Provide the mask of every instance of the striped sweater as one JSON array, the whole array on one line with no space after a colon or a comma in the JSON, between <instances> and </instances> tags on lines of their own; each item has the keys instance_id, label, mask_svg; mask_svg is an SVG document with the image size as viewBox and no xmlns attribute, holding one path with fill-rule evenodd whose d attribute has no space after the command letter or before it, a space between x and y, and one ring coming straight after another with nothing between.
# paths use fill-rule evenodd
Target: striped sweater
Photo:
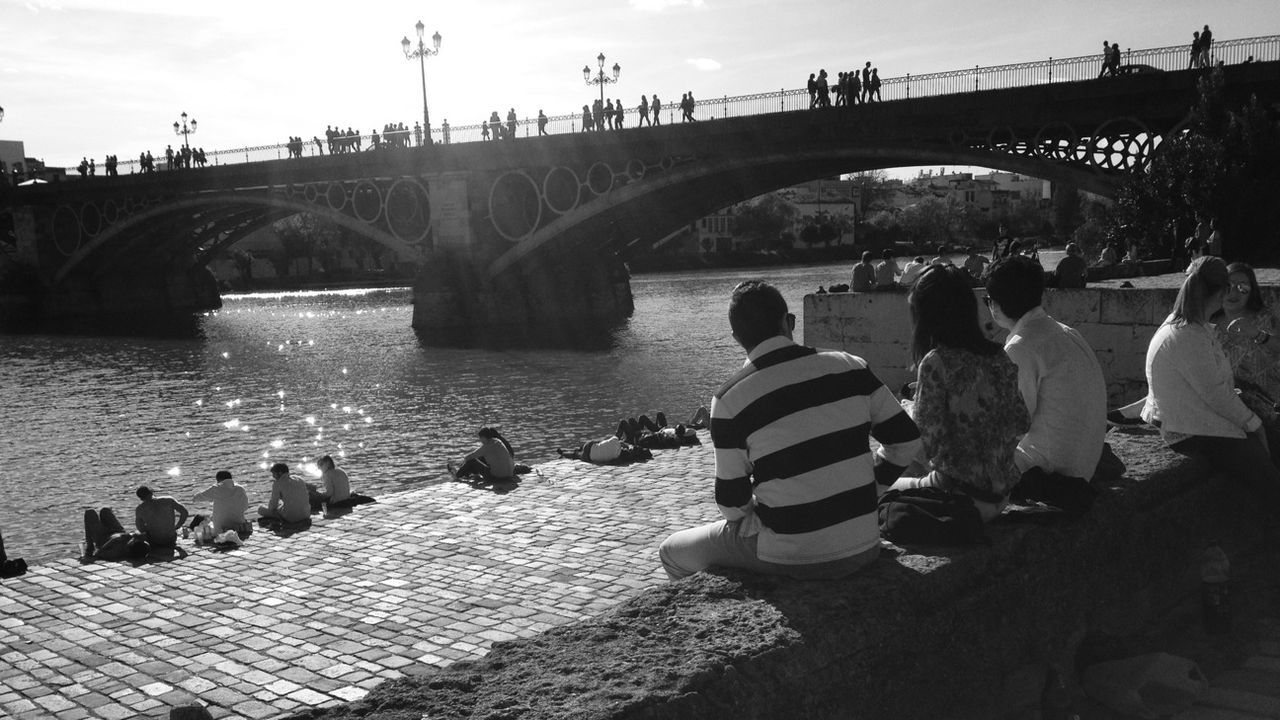
<instances>
[{"instance_id":1,"label":"striped sweater","mask_svg":"<svg viewBox=\"0 0 1280 720\"><path fill-rule=\"evenodd\" d=\"M717 391L711 404L711 434L715 450L717 506L728 521L742 521L741 534L758 533L757 554L761 560L790 565L819 563L842 559L869 549L878 543L876 474L882 468L889 483L920 449L920 435L913 421L861 358L843 352L815 350L778 335L759 344L749 354L747 364ZM870 436L881 444L874 454L870 448Z\"/></svg>"}]
</instances>

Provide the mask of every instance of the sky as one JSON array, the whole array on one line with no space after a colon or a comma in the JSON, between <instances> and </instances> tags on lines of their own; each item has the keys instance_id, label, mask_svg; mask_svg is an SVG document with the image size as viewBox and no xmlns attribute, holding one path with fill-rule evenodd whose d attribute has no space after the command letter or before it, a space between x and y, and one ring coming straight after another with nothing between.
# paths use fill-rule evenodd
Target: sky
<instances>
[{"instance_id":1,"label":"sky","mask_svg":"<svg viewBox=\"0 0 1280 720\"><path fill-rule=\"evenodd\" d=\"M27 155L55 166L75 166L83 156L134 158L144 149L161 156L166 145L180 143L171 126L184 111L199 122L191 143L209 150L276 144L295 134L309 139L331 124L367 132L390 121L412 126L423 110L419 62L406 59L399 44L419 20L443 37L440 53L425 60L431 123L472 124L513 107L521 117L570 113L599 94L584 83L581 70L603 52L608 66L621 64L620 82L605 91L631 105L656 92L668 103L689 89L699 98L797 88L818 68L853 68L870 59L884 77L1099 53L1104 38L1134 49L1189 44L1192 32L1208 22L1218 40L1280 34L1280 0L1077 0L898 0L468 0L434 3L382 0L360 3L319 0L0 0L0 108L0 139L24 141Z\"/></svg>"}]
</instances>

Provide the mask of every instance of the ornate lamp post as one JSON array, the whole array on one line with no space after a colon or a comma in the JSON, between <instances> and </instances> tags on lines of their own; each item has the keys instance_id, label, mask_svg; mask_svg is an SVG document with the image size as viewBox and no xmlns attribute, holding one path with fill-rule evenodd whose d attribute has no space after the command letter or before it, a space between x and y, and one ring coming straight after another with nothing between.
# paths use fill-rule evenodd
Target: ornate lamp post
<instances>
[{"instance_id":1,"label":"ornate lamp post","mask_svg":"<svg viewBox=\"0 0 1280 720\"><path fill-rule=\"evenodd\" d=\"M181 122L175 121L173 128L176 135L180 135L184 138L183 143L184 147L189 148L188 138L189 134L197 132L197 121L193 118L188 121L188 114L184 112L181 115Z\"/></svg>"},{"instance_id":2,"label":"ornate lamp post","mask_svg":"<svg viewBox=\"0 0 1280 720\"><path fill-rule=\"evenodd\" d=\"M415 26L418 38L417 48L413 50L411 42L406 36L401 41L402 48L407 59L418 59L420 63L420 68L422 80L423 108L423 122L426 144L431 145L431 127L429 119L425 78L425 57L439 54L442 37L437 31L432 37L433 47L429 48L425 45L424 38L425 25L419 20Z\"/></svg>"},{"instance_id":3,"label":"ornate lamp post","mask_svg":"<svg viewBox=\"0 0 1280 720\"><path fill-rule=\"evenodd\" d=\"M590 70L589 66L584 66L583 73L584 79L587 85L599 85L600 89L600 100L603 105L604 99L604 89L605 85L618 82L621 68L619 64L615 63L612 67L612 78L606 76L604 68L605 60L605 55L601 52L597 58L599 70L594 76Z\"/></svg>"}]
</instances>

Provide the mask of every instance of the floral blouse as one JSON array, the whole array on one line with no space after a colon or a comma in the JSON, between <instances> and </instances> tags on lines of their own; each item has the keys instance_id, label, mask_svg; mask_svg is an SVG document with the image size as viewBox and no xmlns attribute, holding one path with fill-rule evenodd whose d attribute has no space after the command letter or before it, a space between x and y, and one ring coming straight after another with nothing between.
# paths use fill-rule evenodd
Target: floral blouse
<instances>
[{"instance_id":1,"label":"floral blouse","mask_svg":"<svg viewBox=\"0 0 1280 720\"><path fill-rule=\"evenodd\" d=\"M961 484L986 494L1005 497L1020 478L1014 463L1015 450L1020 439L1029 429L1030 419L1017 385L1018 368L1003 351L985 357L966 350L937 347L920 360L914 410L914 418L920 430L925 452L934 470L942 475L946 485Z\"/></svg>"},{"instance_id":2,"label":"floral blouse","mask_svg":"<svg viewBox=\"0 0 1280 720\"><path fill-rule=\"evenodd\" d=\"M1215 334L1229 361L1243 400L1267 425L1275 425L1280 421L1273 405L1280 401L1280 361L1265 348L1253 343L1253 336L1227 333L1227 321L1222 321L1215 326ZM1274 335L1279 334L1276 317L1267 310L1263 310L1254 317L1259 329Z\"/></svg>"}]
</instances>

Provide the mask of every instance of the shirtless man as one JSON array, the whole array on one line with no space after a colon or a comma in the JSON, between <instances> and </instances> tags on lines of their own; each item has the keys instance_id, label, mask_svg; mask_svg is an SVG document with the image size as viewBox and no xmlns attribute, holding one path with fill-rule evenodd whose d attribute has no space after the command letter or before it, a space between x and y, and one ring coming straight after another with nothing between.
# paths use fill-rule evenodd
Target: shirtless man
<instances>
[{"instance_id":1,"label":"shirtless man","mask_svg":"<svg viewBox=\"0 0 1280 720\"><path fill-rule=\"evenodd\" d=\"M311 508L307 484L291 475L288 466L284 463L275 463L270 470L273 480L269 503L258 508L258 512L261 517L279 519L288 522L301 522L309 519Z\"/></svg>"},{"instance_id":2,"label":"shirtless man","mask_svg":"<svg viewBox=\"0 0 1280 720\"><path fill-rule=\"evenodd\" d=\"M135 493L142 500L135 512L135 523L140 535L153 547L170 548L177 544L177 531L186 521L189 515L187 508L170 496L154 496L152 490L146 486L140 486Z\"/></svg>"},{"instance_id":3,"label":"shirtless man","mask_svg":"<svg viewBox=\"0 0 1280 720\"><path fill-rule=\"evenodd\" d=\"M343 502L350 498L350 482L346 472L338 468L330 455L325 455L318 460L317 465L322 472L321 479L324 488L319 492L319 496L322 500L331 504Z\"/></svg>"}]
</instances>

